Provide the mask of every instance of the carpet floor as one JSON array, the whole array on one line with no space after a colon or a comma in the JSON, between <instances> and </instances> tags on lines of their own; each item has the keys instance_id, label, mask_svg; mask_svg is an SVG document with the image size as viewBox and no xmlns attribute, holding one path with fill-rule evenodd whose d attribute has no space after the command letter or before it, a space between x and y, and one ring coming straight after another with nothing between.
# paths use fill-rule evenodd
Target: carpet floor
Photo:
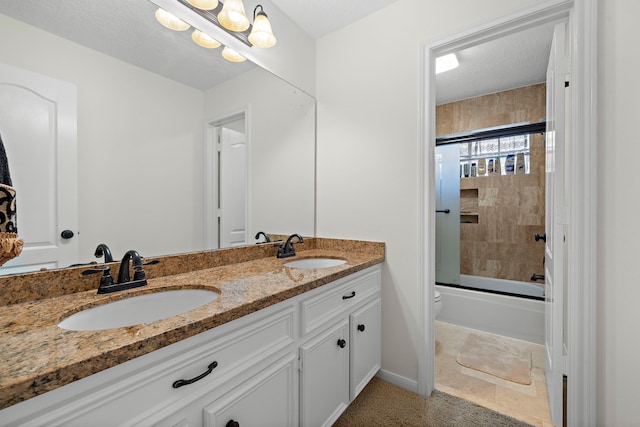
<instances>
[{"instance_id":1,"label":"carpet floor","mask_svg":"<svg viewBox=\"0 0 640 427\"><path fill-rule=\"evenodd\" d=\"M363 426L410 426L457 427L481 426L502 427L528 427L531 425L510 417L482 407L467 401L436 390L427 400L420 399L418 395L393 385L378 378L374 377L332 427Z\"/></svg>"}]
</instances>

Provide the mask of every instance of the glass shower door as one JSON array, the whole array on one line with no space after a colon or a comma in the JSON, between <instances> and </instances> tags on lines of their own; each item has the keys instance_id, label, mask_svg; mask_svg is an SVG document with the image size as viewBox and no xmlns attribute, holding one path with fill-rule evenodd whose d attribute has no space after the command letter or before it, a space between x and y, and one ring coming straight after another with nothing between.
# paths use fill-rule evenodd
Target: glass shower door
<instances>
[{"instance_id":1,"label":"glass shower door","mask_svg":"<svg viewBox=\"0 0 640 427\"><path fill-rule=\"evenodd\" d=\"M460 149L458 144L439 145L435 148L436 170L436 283L460 284Z\"/></svg>"}]
</instances>

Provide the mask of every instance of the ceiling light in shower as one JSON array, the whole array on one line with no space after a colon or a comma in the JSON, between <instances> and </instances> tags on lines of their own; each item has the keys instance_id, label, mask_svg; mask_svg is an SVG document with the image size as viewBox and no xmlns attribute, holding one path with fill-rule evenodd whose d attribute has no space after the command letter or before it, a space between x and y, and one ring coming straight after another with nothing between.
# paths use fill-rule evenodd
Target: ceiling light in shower
<instances>
[{"instance_id":1,"label":"ceiling light in shower","mask_svg":"<svg viewBox=\"0 0 640 427\"><path fill-rule=\"evenodd\" d=\"M455 53L452 53L436 58L436 65L435 69L436 69L435 73L437 74L451 70L458 67L459 64Z\"/></svg>"},{"instance_id":2,"label":"ceiling light in shower","mask_svg":"<svg viewBox=\"0 0 640 427\"><path fill-rule=\"evenodd\" d=\"M184 31L190 28L190 25L176 17L176 16L168 12L161 8L159 8L155 13L156 19L164 26L172 30L179 31Z\"/></svg>"}]
</instances>

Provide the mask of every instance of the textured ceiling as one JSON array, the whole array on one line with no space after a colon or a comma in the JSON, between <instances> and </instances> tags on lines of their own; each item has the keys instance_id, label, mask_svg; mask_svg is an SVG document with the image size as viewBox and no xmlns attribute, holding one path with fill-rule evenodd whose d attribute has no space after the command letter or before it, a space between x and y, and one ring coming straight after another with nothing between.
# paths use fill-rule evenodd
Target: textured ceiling
<instances>
[{"instance_id":1,"label":"textured ceiling","mask_svg":"<svg viewBox=\"0 0 640 427\"><path fill-rule=\"evenodd\" d=\"M0 0L0 13L4 14L64 38L174 80L198 89L206 90L256 66L248 61L241 63L232 63L223 59L220 54L220 49L204 49L191 41L191 31L178 32L167 30L158 23L154 16L157 6L146 0L110 0L106 1L84 0Z\"/></svg>"},{"instance_id":2,"label":"textured ceiling","mask_svg":"<svg viewBox=\"0 0 640 427\"><path fill-rule=\"evenodd\" d=\"M460 64L458 68L436 75L436 104L441 104L482 95L544 82L546 78L546 72L553 33L554 24L552 23L530 29L486 43L456 52Z\"/></svg>"},{"instance_id":3,"label":"textured ceiling","mask_svg":"<svg viewBox=\"0 0 640 427\"><path fill-rule=\"evenodd\" d=\"M0 13L7 15L62 37L198 89L205 90L254 67L249 61L242 63L230 63L220 57L220 49L206 50L194 44L190 38L190 32L175 32L166 30L157 23L153 15L157 7L152 2L141 0L0 0ZM544 81L552 33L551 24L464 50L458 53L460 65L457 69L437 75L436 99L439 104L537 83ZM390 4L396 0L273 0L274 4L305 31L316 38L337 30Z\"/></svg>"},{"instance_id":4,"label":"textured ceiling","mask_svg":"<svg viewBox=\"0 0 640 427\"><path fill-rule=\"evenodd\" d=\"M273 0L273 3L281 10L293 21L308 34L314 38L319 38L354 22L396 1L397 0Z\"/></svg>"}]
</instances>

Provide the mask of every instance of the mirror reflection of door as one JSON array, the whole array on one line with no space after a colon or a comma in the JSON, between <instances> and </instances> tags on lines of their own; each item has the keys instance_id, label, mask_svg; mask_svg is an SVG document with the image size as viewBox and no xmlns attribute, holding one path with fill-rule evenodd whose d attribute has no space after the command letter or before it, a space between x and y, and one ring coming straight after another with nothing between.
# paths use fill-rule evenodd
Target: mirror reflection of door
<instances>
[{"instance_id":1,"label":"mirror reflection of door","mask_svg":"<svg viewBox=\"0 0 640 427\"><path fill-rule=\"evenodd\" d=\"M12 274L70 266L78 260L78 244L76 100L76 87L69 83L0 63L0 133L7 153L13 186L16 190L18 236L25 242L21 255L5 263L0 270L0 275ZM73 232L73 237L63 239L62 232L66 230Z\"/></svg>"},{"instance_id":2,"label":"mirror reflection of door","mask_svg":"<svg viewBox=\"0 0 640 427\"><path fill-rule=\"evenodd\" d=\"M206 167L205 176L207 177L205 203L206 208L205 217L205 241L208 249L214 249L245 245L248 244L249 207L248 198L249 191L248 168L249 147L246 129L246 113L242 112L208 123L208 135L206 143Z\"/></svg>"},{"instance_id":3,"label":"mirror reflection of door","mask_svg":"<svg viewBox=\"0 0 640 427\"><path fill-rule=\"evenodd\" d=\"M246 201L247 187L247 145L244 130L240 131L228 127L236 122L220 126L219 133L218 164L219 177L218 184L219 203L218 216L219 248L247 245L247 226L246 221L247 205ZM241 123L244 128L244 118Z\"/></svg>"}]
</instances>

